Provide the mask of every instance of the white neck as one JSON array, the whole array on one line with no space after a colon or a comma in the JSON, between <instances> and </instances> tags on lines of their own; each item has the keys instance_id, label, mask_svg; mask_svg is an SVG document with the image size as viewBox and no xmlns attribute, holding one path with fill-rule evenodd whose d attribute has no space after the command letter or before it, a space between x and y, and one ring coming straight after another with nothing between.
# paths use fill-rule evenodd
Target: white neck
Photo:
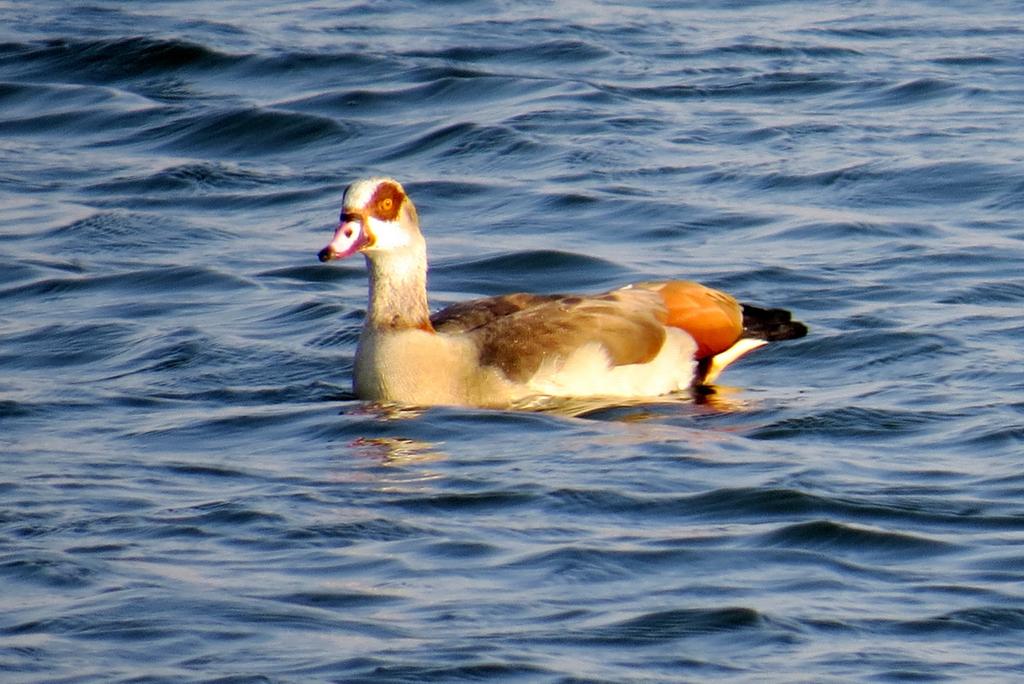
<instances>
[{"instance_id":1,"label":"white neck","mask_svg":"<svg viewBox=\"0 0 1024 684\"><path fill-rule=\"evenodd\" d=\"M365 253L369 272L369 305L366 326L380 329L429 328L429 313L426 289L427 264L425 244L421 238L399 248Z\"/></svg>"}]
</instances>

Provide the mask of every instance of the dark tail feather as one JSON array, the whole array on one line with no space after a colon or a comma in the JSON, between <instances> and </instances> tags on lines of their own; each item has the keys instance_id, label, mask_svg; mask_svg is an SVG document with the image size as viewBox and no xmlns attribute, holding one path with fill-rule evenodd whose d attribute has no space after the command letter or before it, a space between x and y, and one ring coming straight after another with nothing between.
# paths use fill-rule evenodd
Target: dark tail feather
<instances>
[{"instance_id":1,"label":"dark tail feather","mask_svg":"<svg viewBox=\"0 0 1024 684\"><path fill-rule=\"evenodd\" d=\"M793 320L790 312L782 309L766 309L742 303L743 321L743 337L762 339L768 341L779 341L804 337L808 331L807 326L800 322Z\"/></svg>"},{"instance_id":2,"label":"dark tail feather","mask_svg":"<svg viewBox=\"0 0 1024 684\"><path fill-rule=\"evenodd\" d=\"M743 332L740 339L730 348L714 356L699 359L693 387L699 387L713 383L724 368L740 357L765 343L804 337L808 332L807 326L800 322L792 320L791 312L781 309L766 309L742 303L743 325Z\"/></svg>"}]
</instances>

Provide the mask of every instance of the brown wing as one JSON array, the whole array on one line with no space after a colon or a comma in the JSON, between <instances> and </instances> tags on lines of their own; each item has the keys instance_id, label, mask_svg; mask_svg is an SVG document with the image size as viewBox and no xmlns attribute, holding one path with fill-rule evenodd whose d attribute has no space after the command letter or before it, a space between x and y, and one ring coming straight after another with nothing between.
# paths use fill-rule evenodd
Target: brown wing
<instances>
[{"instance_id":1,"label":"brown wing","mask_svg":"<svg viewBox=\"0 0 1024 684\"><path fill-rule=\"evenodd\" d=\"M525 309L547 303L560 298L564 295L538 295L523 293L516 293L457 303L433 314L430 321L436 331L450 334L467 332L484 326L500 318L514 314Z\"/></svg>"},{"instance_id":2,"label":"brown wing","mask_svg":"<svg viewBox=\"0 0 1024 684\"><path fill-rule=\"evenodd\" d=\"M460 303L440 312L431 320L438 332L471 334L477 345L481 365L495 366L513 381L523 382L529 379L545 360L564 358L583 345L598 343L605 349L613 366L647 362L656 356L666 337L662 322L666 316L664 302L659 293L643 289L627 289L596 296L537 295L518 294Z\"/></svg>"}]
</instances>

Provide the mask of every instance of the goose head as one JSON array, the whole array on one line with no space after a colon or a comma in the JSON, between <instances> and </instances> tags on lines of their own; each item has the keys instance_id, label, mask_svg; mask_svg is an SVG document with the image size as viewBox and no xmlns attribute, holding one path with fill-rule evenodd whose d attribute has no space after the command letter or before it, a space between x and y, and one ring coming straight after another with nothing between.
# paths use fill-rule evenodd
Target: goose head
<instances>
[{"instance_id":1,"label":"goose head","mask_svg":"<svg viewBox=\"0 0 1024 684\"><path fill-rule=\"evenodd\" d=\"M330 243L317 254L321 262L346 258L358 252L371 259L378 253L399 252L411 248L422 247L423 239L419 229L416 209L399 182L390 178L369 178L356 181L349 186L344 193L339 224Z\"/></svg>"}]
</instances>

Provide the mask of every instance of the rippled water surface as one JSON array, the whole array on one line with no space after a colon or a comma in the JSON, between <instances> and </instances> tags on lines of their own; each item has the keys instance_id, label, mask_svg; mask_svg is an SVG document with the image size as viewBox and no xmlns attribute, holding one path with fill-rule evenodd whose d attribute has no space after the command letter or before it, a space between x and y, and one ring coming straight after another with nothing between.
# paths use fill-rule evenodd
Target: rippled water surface
<instances>
[{"instance_id":1,"label":"rippled water surface","mask_svg":"<svg viewBox=\"0 0 1024 684\"><path fill-rule=\"evenodd\" d=\"M1024 6L1019 2L502 2L65 2L0 3L0 665L4 682L703 681L1012 681L1024 676L1024 219ZM745 301L790 308L812 328L810 336L761 351L731 368L715 396L547 413L369 407L350 395L352 358L366 299L362 263L318 264L347 182L372 172L398 176L416 200L430 245L433 306L504 291L593 291L640 279L686 277L728 290Z\"/></svg>"}]
</instances>

